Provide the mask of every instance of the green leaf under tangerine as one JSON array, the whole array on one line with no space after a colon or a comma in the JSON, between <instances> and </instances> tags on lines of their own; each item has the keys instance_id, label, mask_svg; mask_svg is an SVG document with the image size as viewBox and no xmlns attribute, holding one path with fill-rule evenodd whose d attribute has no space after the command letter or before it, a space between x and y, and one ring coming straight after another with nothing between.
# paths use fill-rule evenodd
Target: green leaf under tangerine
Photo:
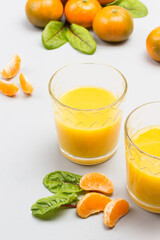
<instances>
[{"instance_id":1,"label":"green leaf under tangerine","mask_svg":"<svg viewBox=\"0 0 160 240\"><path fill-rule=\"evenodd\" d=\"M92 37L89 31L85 28L76 24L73 24L69 25L67 30L66 32L66 36L69 42L73 48L77 49L77 50L87 54L93 54L95 52L96 48L96 43Z\"/></svg>"},{"instance_id":2,"label":"green leaf under tangerine","mask_svg":"<svg viewBox=\"0 0 160 240\"><path fill-rule=\"evenodd\" d=\"M66 27L64 23L59 21L50 21L46 26L42 34L42 42L45 48L49 50L58 48L67 42L68 42L66 37L65 34L67 28Z\"/></svg>"}]
</instances>

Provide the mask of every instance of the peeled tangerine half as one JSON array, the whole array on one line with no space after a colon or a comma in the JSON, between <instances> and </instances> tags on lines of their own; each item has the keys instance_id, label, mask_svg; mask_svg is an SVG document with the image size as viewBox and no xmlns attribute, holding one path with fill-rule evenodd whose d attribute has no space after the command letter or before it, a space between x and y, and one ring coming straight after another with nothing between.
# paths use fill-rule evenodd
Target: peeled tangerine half
<instances>
[{"instance_id":1,"label":"peeled tangerine half","mask_svg":"<svg viewBox=\"0 0 160 240\"><path fill-rule=\"evenodd\" d=\"M33 90L34 90L32 85L31 84L28 80L26 76L22 73L21 73L19 77L20 85L24 93L29 94L29 95L32 94Z\"/></svg>"},{"instance_id":2,"label":"peeled tangerine half","mask_svg":"<svg viewBox=\"0 0 160 240\"><path fill-rule=\"evenodd\" d=\"M106 206L111 200L110 198L102 194L93 192L94 193L88 193L84 196L81 199L78 203L77 206L77 214L82 218L86 218L92 214L102 211L104 211L104 210Z\"/></svg>"},{"instance_id":3,"label":"peeled tangerine half","mask_svg":"<svg viewBox=\"0 0 160 240\"><path fill-rule=\"evenodd\" d=\"M116 199L111 201L106 205L106 206L104 210L104 214L103 219L104 223L106 226L111 228L114 227L118 220L122 217L128 213L129 209L129 204L126 200L122 199Z\"/></svg>"},{"instance_id":4,"label":"peeled tangerine half","mask_svg":"<svg viewBox=\"0 0 160 240\"><path fill-rule=\"evenodd\" d=\"M1 80L0 78L0 90L3 94L11 97L12 96L16 95L16 93L17 93L19 89L17 85L16 84L12 82L8 82L4 80Z\"/></svg>"},{"instance_id":5,"label":"peeled tangerine half","mask_svg":"<svg viewBox=\"0 0 160 240\"><path fill-rule=\"evenodd\" d=\"M1 73L2 77L7 78L5 79L9 79L17 75L17 74L19 70L21 65L21 60L20 58L16 53L11 59L9 62L4 68Z\"/></svg>"},{"instance_id":6,"label":"peeled tangerine half","mask_svg":"<svg viewBox=\"0 0 160 240\"><path fill-rule=\"evenodd\" d=\"M104 193L112 193L114 189L113 182L104 175L100 173L94 172L92 173L90 173L83 176L80 181L80 187L85 190L96 191L98 191Z\"/></svg>"}]
</instances>

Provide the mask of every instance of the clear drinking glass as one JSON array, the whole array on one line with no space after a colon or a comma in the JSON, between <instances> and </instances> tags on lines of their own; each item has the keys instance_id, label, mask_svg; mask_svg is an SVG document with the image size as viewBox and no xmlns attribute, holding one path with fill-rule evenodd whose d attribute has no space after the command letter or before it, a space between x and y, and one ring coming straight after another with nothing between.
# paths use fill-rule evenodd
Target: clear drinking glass
<instances>
[{"instance_id":1,"label":"clear drinking glass","mask_svg":"<svg viewBox=\"0 0 160 240\"><path fill-rule=\"evenodd\" d=\"M125 141L126 155L127 177L127 186L128 192L131 198L141 207L151 212L160 213L160 157L149 154L145 152L139 147L135 143L135 136L140 133L144 133L146 129L156 128L160 129L160 102L153 102L141 106L134 110L128 117L125 124ZM151 138L150 135L147 135L147 138L142 136L143 137L141 141L146 144L146 141ZM151 143L155 143L152 136ZM160 139L157 135L155 139ZM149 150L149 145L147 149Z\"/></svg>"},{"instance_id":2,"label":"clear drinking glass","mask_svg":"<svg viewBox=\"0 0 160 240\"><path fill-rule=\"evenodd\" d=\"M123 105L127 90L127 83L123 75L119 71L112 67L105 64L89 63L78 63L63 67L53 75L49 83L49 92L53 101L54 117L56 126L60 149L64 156L74 162L87 165L100 163L110 158L116 152L120 129ZM116 96L116 101L110 105L96 109L88 109L88 110L73 108L64 104L59 101L59 97L66 92L72 89L85 86L98 87L108 90Z\"/></svg>"}]
</instances>

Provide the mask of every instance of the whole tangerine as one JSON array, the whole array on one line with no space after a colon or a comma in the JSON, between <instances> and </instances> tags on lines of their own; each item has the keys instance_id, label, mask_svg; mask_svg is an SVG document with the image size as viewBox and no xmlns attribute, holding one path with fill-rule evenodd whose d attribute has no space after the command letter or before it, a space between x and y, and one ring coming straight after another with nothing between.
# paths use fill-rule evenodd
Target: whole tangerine
<instances>
[{"instance_id":1,"label":"whole tangerine","mask_svg":"<svg viewBox=\"0 0 160 240\"><path fill-rule=\"evenodd\" d=\"M63 14L63 5L61 1L59 0L28 0L25 7L26 15L29 21L34 25L38 27L44 27L52 20L60 20Z\"/></svg>"},{"instance_id":2,"label":"whole tangerine","mask_svg":"<svg viewBox=\"0 0 160 240\"><path fill-rule=\"evenodd\" d=\"M92 26L92 22L94 18L98 11L100 11L102 7L101 7L100 3L96 0L68 0L65 6L65 15L68 22L77 24L82 26L86 28L88 28Z\"/></svg>"},{"instance_id":3,"label":"whole tangerine","mask_svg":"<svg viewBox=\"0 0 160 240\"><path fill-rule=\"evenodd\" d=\"M152 32L151 30L151 32L148 36L146 42L146 47L149 54L153 59L160 62L160 27L155 28Z\"/></svg>"},{"instance_id":4,"label":"whole tangerine","mask_svg":"<svg viewBox=\"0 0 160 240\"><path fill-rule=\"evenodd\" d=\"M96 15L93 21L93 29L98 36L102 39L109 42L120 42L125 40L130 36L133 31L133 20L129 12L125 9L121 7L117 6L107 6L100 10Z\"/></svg>"}]
</instances>

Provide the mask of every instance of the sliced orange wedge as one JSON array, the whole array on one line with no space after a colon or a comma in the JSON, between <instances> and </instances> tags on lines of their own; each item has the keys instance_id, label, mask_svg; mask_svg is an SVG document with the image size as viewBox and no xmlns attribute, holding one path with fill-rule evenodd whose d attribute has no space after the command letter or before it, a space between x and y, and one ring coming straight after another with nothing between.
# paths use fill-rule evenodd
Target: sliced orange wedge
<instances>
[{"instance_id":1,"label":"sliced orange wedge","mask_svg":"<svg viewBox=\"0 0 160 240\"><path fill-rule=\"evenodd\" d=\"M118 220L122 217L128 213L129 209L129 204L126 200L122 199L116 199L111 201L106 205L106 206L104 210L104 214L103 219L104 223L106 226L111 228L114 227Z\"/></svg>"},{"instance_id":2,"label":"sliced orange wedge","mask_svg":"<svg viewBox=\"0 0 160 240\"><path fill-rule=\"evenodd\" d=\"M19 70L21 65L21 60L20 58L16 53L11 59L9 62L4 68L1 73L2 77L7 78L5 79L9 79L17 75L17 74Z\"/></svg>"},{"instance_id":3,"label":"sliced orange wedge","mask_svg":"<svg viewBox=\"0 0 160 240\"><path fill-rule=\"evenodd\" d=\"M83 190L92 191L98 191L103 193L107 193L109 194L113 192L114 188L112 181L109 179L103 174L95 172L93 172L88 174L87 174L82 177L80 181L80 186Z\"/></svg>"},{"instance_id":4,"label":"sliced orange wedge","mask_svg":"<svg viewBox=\"0 0 160 240\"><path fill-rule=\"evenodd\" d=\"M4 80L1 80L0 78L0 90L3 94L9 96L13 96L17 94L15 93L17 93L19 89L17 85L16 84L12 82L8 82Z\"/></svg>"},{"instance_id":5,"label":"sliced orange wedge","mask_svg":"<svg viewBox=\"0 0 160 240\"><path fill-rule=\"evenodd\" d=\"M84 196L81 199L78 203L77 206L77 214L82 218L86 218L92 214L99 212L104 211L104 210L106 206L111 200L110 198L102 194L93 192L94 193L88 193Z\"/></svg>"},{"instance_id":6,"label":"sliced orange wedge","mask_svg":"<svg viewBox=\"0 0 160 240\"><path fill-rule=\"evenodd\" d=\"M26 76L25 77L24 73L21 73L19 77L20 85L24 93L29 94L29 95L32 94L33 90L34 90L32 85L31 84L28 80Z\"/></svg>"}]
</instances>

